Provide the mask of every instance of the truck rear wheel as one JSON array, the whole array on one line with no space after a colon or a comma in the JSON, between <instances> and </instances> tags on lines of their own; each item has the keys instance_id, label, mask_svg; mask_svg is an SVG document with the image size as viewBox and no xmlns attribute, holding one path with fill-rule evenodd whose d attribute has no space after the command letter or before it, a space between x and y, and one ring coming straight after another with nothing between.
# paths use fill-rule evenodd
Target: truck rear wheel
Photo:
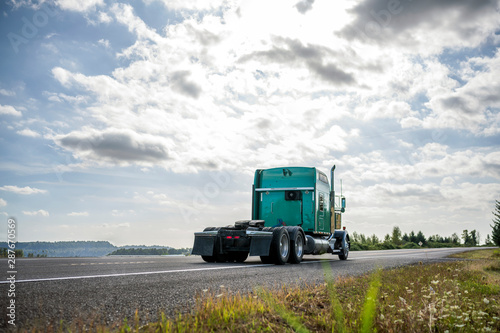
<instances>
[{"instance_id":1,"label":"truck rear wheel","mask_svg":"<svg viewBox=\"0 0 500 333\"><path fill-rule=\"evenodd\" d=\"M278 227L273 230L273 237L271 243L270 254L270 258L271 256L273 262L278 265L284 265L288 261L290 254L290 237L286 228L282 227Z\"/></svg>"},{"instance_id":2,"label":"truck rear wheel","mask_svg":"<svg viewBox=\"0 0 500 333\"><path fill-rule=\"evenodd\" d=\"M293 264L298 264L302 261L304 252L304 237L301 231L301 228L297 227L293 227L289 232L290 238L290 251L289 262Z\"/></svg>"}]
</instances>

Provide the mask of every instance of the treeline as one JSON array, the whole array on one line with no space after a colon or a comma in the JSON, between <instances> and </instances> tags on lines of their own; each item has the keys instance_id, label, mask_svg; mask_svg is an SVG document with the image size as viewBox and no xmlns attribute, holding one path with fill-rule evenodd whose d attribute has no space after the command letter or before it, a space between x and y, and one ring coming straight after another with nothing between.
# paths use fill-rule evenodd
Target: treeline
<instances>
[{"instance_id":1,"label":"treeline","mask_svg":"<svg viewBox=\"0 0 500 333\"><path fill-rule=\"evenodd\" d=\"M117 247L106 241L62 241L58 242L15 242L16 258L23 257L35 258L46 257L98 257L112 254L115 255L162 255L189 254L192 249L186 248L176 249L162 246L128 245L121 247ZM0 257L8 257L8 247L6 242L0 242Z\"/></svg>"},{"instance_id":2,"label":"treeline","mask_svg":"<svg viewBox=\"0 0 500 333\"><path fill-rule=\"evenodd\" d=\"M0 248L0 257L5 258L7 258L9 253L7 248ZM16 259L18 257L23 257L24 255L24 254L23 250L14 250Z\"/></svg>"},{"instance_id":3,"label":"treeline","mask_svg":"<svg viewBox=\"0 0 500 333\"><path fill-rule=\"evenodd\" d=\"M359 234L354 231L350 236L352 251L361 250L405 249L424 247L430 248L449 247L457 247L461 246L470 247L478 246L480 243L480 234L475 230L469 231L464 229L461 237L454 233L451 236L443 237L437 234L426 237L421 231L402 234L400 228L396 226L393 229L391 234L386 234L382 240L374 234L368 237L363 234ZM485 245L493 245L488 234L485 240Z\"/></svg>"},{"instance_id":4,"label":"treeline","mask_svg":"<svg viewBox=\"0 0 500 333\"><path fill-rule=\"evenodd\" d=\"M16 242L16 250L22 250L24 256L31 257L92 257L103 256L117 249L117 247L106 241L62 241L58 242ZM7 248L7 242L0 242L0 248Z\"/></svg>"},{"instance_id":5,"label":"treeline","mask_svg":"<svg viewBox=\"0 0 500 333\"><path fill-rule=\"evenodd\" d=\"M116 250L108 255L176 255L180 254L186 255L191 253L192 248L183 248L179 249L169 248L121 248Z\"/></svg>"}]
</instances>

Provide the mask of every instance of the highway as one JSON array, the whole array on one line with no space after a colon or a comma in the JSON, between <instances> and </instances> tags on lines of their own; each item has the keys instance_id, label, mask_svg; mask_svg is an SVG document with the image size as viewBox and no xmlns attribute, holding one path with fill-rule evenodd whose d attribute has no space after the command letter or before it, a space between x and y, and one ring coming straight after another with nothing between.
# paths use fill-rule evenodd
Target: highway
<instances>
[{"instance_id":1,"label":"highway","mask_svg":"<svg viewBox=\"0 0 500 333\"><path fill-rule=\"evenodd\" d=\"M303 283L324 283L324 270L322 262L326 262L335 276L359 275L380 268L388 268L412 264L451 260L446 258L449 254L471 250L467 248L447 248L445 249L423 249L350 252L348 260L342 261L330 254L318 256L305 256L302 264L278 266L262 264L258 257L250 257L245 263L206 263L198 256L120 256L89 258L24 258L16 260L16 278L15 291L16 315L18 324L37 319L43 322L64 320L70 322L75 318L112 323L134 315L136 309L142 321L157 320L159 312L164 312L168 317L180 312L190 311L197 295L203 295L208 291L218 294L222 292L251 291L258 286L274 288L283 285ZM7 294L10 285L7 281L7 259L0 259L1 267L4 267L0 280L1 308L6 309L8 298L3 296ZM1 314L0 327L5 327L5 315Z\"/></svg>"}]
</instances>

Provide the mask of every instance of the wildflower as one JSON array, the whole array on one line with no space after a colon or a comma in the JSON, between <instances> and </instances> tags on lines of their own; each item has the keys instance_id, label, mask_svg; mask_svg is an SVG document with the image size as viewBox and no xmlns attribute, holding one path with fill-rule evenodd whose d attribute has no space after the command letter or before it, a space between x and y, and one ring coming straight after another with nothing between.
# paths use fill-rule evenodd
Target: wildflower
<instances>
[{"instance_id":1,"label":"wildflower","mask_svg":"<svg viewBox=\"0 0 500 333\"><path fill-rule=\"evenodd\" d=\"M468 290L465 290L464 293L467 294L468 294Z\"/></svg>"},{"instance_id":2,"label":"wildflower","mask_svg":"<svg viewBox=\"0 0 500 333\"><path fill-rule=\"evenodd\" d=\"M489 304L489 300L486 298L484 298L483 301L485 304Z\"/></svg>"},{"instance_id":3,"label":"wildflower","mask_svg":"<svg viewBox=\"0 0 500 333\"><path fill-rule=\"evenodd\" d=\"M430 286L430 290L432 294L435 294L435 292L433 288L431 287L433 286Z\"/></svg>"},{"instance_id":4,"label":"wildflower","mask_svg":"<svg viewBox=\"0 0 500 333\"><path fill-rule=\"evenodd\" d=\"M465 327L465 324L456 324L455 327L460 328Z\"/></svg>"},{"instance_id":5,"label":"wildflower","mask_svg":"<svg viewBox=\"0 0 500 333\"><path fill-rule=\"evenodd\" d=\"M382 314L380 314L380 320L384 320L385 318L386 317Z\"/></svg>"},{"instance_id":6,"label":"wildflower","mask_svg":"<svg viewBox=\"0 0 500 333\"><path fill-rule=\"evenodd\" d=\"M406 300L400 296L399 297L400 301L404 304L406 304Z\"/></svg>"},{"instance_id":7,"label":"wildflower","mask_svg":"<svg viewBox=\"0 0 500 333\"><path fill-rule=\"evenodd\" d=\"M204 289L202 290L204 293L208 292L208 289Z\"/></svg>"},{"instance_id":8,"label":"wildflower","mask_svg":"<svg viewBox=\"0 0 500 333\"><path fill-rule=\"evenodd\" d=\"M438 280L434 280L430 282L435 285L439 284L440 281Z\"/></svg>"}]
</instances>

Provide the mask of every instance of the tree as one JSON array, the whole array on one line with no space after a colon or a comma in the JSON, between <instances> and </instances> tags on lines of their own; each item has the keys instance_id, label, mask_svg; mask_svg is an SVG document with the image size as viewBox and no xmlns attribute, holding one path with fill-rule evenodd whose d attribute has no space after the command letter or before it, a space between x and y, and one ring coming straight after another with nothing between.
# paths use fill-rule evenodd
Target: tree
<instances>
[{"instance_id":1,"label":"tree","mask_svg":"<svg viewBox=\"0 0 500 333\"><path fill-rule=\"evenodd\" d=\"M485 239L485 244L486 246L490 246L494 245L491 239L489 234L488 233Z\"/></svg>"},{"instance_id":2,"label":"tree","mask_svg":"<svg viewBox=\"0 0 500 333\"><path fill-rule=\"evenodd\" d=\"M476 246L478 243L478 239L476 230L472 230L470 233L470 242L471 246Z\"/></svg>"},{"instance_id":3,"label":"tree","mask_svg":"<svg viewBox=\"0 0 500 333\"><path fill-rule=\"evenodd\" d=\"M401 243L401 236L402 234L400 228L397 226L396 225L393 229L391 239L393 244L398 245L402 244Z\"/></svg>"},{"instance_id":4,"label":"tree","mask_svg":"<svg viewBox=\"0 0 500 333\"><path fill-rule=\"evenodd\" d=\"M426 239L423 233L421 232L423 231L419 231L416 236L417 245L420 242L422 242L422 244L426 244Z\"/></svg>"},{"instance_id":5,"label":"tree","mask_svg":"<svg viewBox=\"0 0 500 333\"><path fill-rule=\"evenodd\" d=\"M462 237L464 246L467 246L470 242L470 237L467 229L465 229L464 231L463 229Z\"/></svg>"},{"instance_id":6,"label":"tree","mask_svg":"<svg viewBox=\"0 0 500 333\"><path fill-rule=\"evenodd\" d=\"M369 238L369 242L373 245L377 245L376 244L380 243L380 239L374 234Z\"/></svg>"},{"instance_id":7,"label":"tree","mask_svg":"<svg viewBox=\"0 0 500 333\"><path fill-rule=\"evenodd\" d=\"M451 236L451 241L452 243L457 245L460 244L460 240L459 236L455 233L454 232Z\"/></svg>"},{"instance_id":8,"label":"tree","mask_svg":"<svg viewBox=\"0 0 500 333\"><path fill-rule=\"evenodd\" d=\"M493 213L494 217L492 221L493 221L493 225L489 225L492 227L492 237L491 237L493 242L496 246L500 246L500 202L496 200L495 199L496 203L495 211L491 213Z\"/></svg>"}]
</instances>

